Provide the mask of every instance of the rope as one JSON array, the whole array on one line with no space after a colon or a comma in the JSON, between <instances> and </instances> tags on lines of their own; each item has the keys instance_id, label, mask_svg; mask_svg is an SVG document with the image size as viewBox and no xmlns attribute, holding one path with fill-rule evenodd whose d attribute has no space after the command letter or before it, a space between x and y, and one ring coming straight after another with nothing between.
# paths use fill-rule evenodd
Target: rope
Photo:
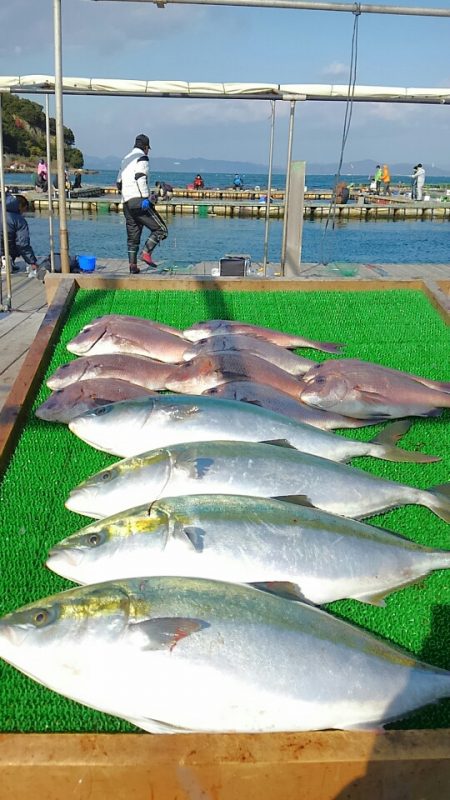
<instances>
[{"instance_id":1,"label":"rope","mask_svg":"<svg viewBox=\"0 0 450 800\"><path fill-rule=\"evenodd\" d=\"M325 265L329 262L325 258L325 240L331 218L333 231L335 230L336 216L336 189L341 177L341 172L345 149L349 133L353 110L353 104L357 73L358 49L358 24L361 13L361 4L355 2L353 12L354 16L354 20L351 45L349 81L347 94L339 161L334 183L334 189L329 212L326 222L322 238L320 256L320 263Z\"/></svg>"}]
</instances>

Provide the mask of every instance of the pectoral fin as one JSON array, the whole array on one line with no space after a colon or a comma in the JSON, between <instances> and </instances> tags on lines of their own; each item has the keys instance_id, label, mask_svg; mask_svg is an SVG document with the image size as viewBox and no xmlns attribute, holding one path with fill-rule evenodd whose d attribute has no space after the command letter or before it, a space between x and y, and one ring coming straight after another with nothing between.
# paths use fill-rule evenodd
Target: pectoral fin
<instances>
[{"instance_id":1,"label":"pectoral fin","mask_svg":"<svg viewBox=\"0 0 450 800\"><path fill-rule=\"evenodd\" d=\"M200 527L183 525L181 524L176 524L173 530L173 535L177 540L182 542L190 550L194 549L198 553L202 553L204 549L204 544L205 530Z\"/></svg>"},{"instance_id":2,"label":"pectoral fin","mask_svg":"<svg viewBox=\"0 0 450 800\"><path fill-rule=\"evenodd\" d=\"M298 494L300 495L280 496L274 496L273 500L274 499L299 505L306 507L315 508L315 507L307 496Z\"/></svg>"},{"instance_id":3,"label":"pectoral fin","mask_svg":"<svg viewBox=\"0 0 450 800\"><path fill-rule=\"evenodd\" d=\"M136 623L130 623L129 630L133 637L138 637L142 650L154 651L159 650L167 650L172 651L177 644L183 639L210 626L207 622L200 619L177 617L160 617Z\"/></svg>"},{"instance_id":4,"label":"pectoral fin","mask_svg":"<svg viewBox=\"0 0 450 800\"><path fill-rule=\"evenodd\" d=\"M298 585L288 581L271 581L269 582L251 582L250 585L257 589L277 596L289 600L306 602L302 594Z\"/></svg>"},{"instance_id":5,"label":"pectoral fin","mask_svg":"<svg viewBox=\"0 0 450 800\"><path fill-rule=\"evenodd\" d=\"M198 479L205 477L214 463L214 459L202 457L193 457L189 455L183 455L176 459L176 467L186 472L190 477Z\"/></svg>"}]
</instances>

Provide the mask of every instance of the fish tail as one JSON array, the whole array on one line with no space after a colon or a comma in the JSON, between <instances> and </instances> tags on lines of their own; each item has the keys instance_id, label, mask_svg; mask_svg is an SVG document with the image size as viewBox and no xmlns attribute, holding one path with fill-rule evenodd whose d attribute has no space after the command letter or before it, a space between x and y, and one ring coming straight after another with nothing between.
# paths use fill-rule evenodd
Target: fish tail
<instances>
[{"instance_id":1,"label":"fish tail","mask_svg":"<svg viewBox=\"0 0 450 800\"><path fill-rule=\"evenodd\" d=\"M399 420L387 425L380 433L371 440L372 448L370 454L374 457L390 461L397 462L431 463L442 460L439 457L413 451L408 451L401 448L397 447L397 443L400 439L409 429L411 425L411 420Z\"/></svg>"},{"instance_id":2,"label":"fish tail","mask_svg":"<svg viewBox=\"0 0 450 800\"><path fill-rule=\"evenodd\" d=\"M309 347L333 354L337 354L342 352L346 345L343 343L336 343L328 342L312 341Z\"/></svg>"},{"instance_id":3,"label":"fish tail","mask_svg":"<svg viewBox=\"0 0 450 800\"><path fill-rule=\"evenodd\" d=\"M428 498L423 503L439 517L445 521L450 523L450 482L433 487L423 494Z\"/></svg>"}]
</instances>

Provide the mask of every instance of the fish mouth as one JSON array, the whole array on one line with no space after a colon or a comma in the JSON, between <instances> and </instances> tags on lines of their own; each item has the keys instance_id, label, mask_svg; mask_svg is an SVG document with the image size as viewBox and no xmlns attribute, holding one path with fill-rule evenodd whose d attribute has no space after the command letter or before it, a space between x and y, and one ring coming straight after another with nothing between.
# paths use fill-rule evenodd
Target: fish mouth
<instances>
[{"instance_id":1,"label":"fish mouth","mask_svg":"<svg viewBox=\"0 0 450 800\"><path fill-rule=\"evenodd\" d=\"M48 567L50 561L54 562L63 561L74 566L79 566L84 557L84 553L82 549L68 546L56 546L49 550L46 564Z\"/></svg>"},{"instance_id":2,"label":"fish mouth","mask_svg":"<svg viewBox=\"0 0 450 800\"><path fill-rule=\"evenodd\" d=\"M93 513L91 509L95 498L91 498L89 494L85 497L86 493L82 491L73 490L69 495L65 502L65 506L67 509L80 514L94 518L101 516L97 512Z\"/></svg>"},{"instance_id":3,"label":"fish mouth","mask_svg":"<svg viewBox=\"0 0 450 800\"><path fill-rule=\"evenodd\" d=\"M7 623L0 620L0 637L7 641L11 645L14 647L20 647L25 640L27 636L27 632L26 628L15 625L11 625Z\"/></svg>"}]
</instances>

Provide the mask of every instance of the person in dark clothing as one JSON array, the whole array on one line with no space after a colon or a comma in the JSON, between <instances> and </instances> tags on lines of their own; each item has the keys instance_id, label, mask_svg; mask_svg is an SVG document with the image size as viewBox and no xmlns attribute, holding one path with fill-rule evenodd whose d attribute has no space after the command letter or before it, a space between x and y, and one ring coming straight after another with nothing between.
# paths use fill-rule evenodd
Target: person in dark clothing
<instances>
[{"instance_id":1,"label":"person in dark clothing","mask_svg":"<svg viewBox=\"0 0 450 800\"><path fill-rule=\"evenodd\" d=\"M12 271L17 271L20 269L14 263L15 259L20 256L30 267L30 275L35 275L37 268L36 256L31 245L28 224L25 218L21 213L18 199L7 192L6 197L6 214L8 237L9 252L12 262ZM2 257L4 254L3 230L1 233L0 248Z\"/></svg>"},{"instance_id":2,"label":"person in dark clothing","mask_svg":"<svg viewBox=\"0 0 450 800\"><path fill-rule=\"evenodd\" d=\"M75 173L74 182L72 186L72 189L77 189L81 188L82 184L81 179L81 171L78 171Z\"/></svg>"},{"instance_id":3,"label":"person in dark clothing","mask_svg":"<svg viewBox=\"0 0 450 800\"><path fill-rule=\"evenodd\" d=\"M347 204L349 197L349 190L345 182L339 182L336 187L336 203L341 204Z\"/></svg>"},{"instance_id":4,"label":"person in dark clothing","mask_svg":"<svg viewBox=\"0 0 450 800\"><path fill-rule=\"evenodd\" d=\"M144 134L136 136L134 148L123 158L117 178L117 187L122 194L123 202L123 209L126 222L129 269L131 274L137 274L141 271L137 265L137 255L139 248L142 231L144 227L150 230L150 235L145 243L140 257L151 269L158 266L153 260L152 253L155 247L168 236L167 225L157 212L150 196L148 181L149 163L148 152L150 148L149 138Z\"/></svg>"},{"instance_id":5,"label":"person in dark clothing","mask_svg":"<svg viewBox=\"0 0 450 800\"><path fill-rule=\"evenodd\" d=\"M162 200L169 200L172 196L173 190L173 186L165 182L156 182L155 185L158 190L159 196Z\"/></svg>"}]
</instances>

